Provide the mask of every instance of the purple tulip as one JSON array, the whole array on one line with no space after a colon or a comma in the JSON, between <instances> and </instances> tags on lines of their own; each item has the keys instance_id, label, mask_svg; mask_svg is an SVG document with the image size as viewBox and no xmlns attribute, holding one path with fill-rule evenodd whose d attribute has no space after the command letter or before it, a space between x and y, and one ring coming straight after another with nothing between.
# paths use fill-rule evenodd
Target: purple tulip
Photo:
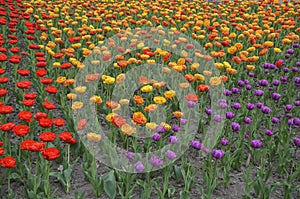
<instances>
[{"instance_id":1,"label":"purple tulip","mask_svg":"<svg viewBox=\"0 0 300 199\"><path fill-rule=\"evenodd\" d=\"M259 85L264 87L268 86L269 82L268 81L263 79L264 80L259 80Z\"/></svg>"},{"instance_id":2,"label":"purple tulip","mask_svg":"<svg viewBox=\"0 0 300 199\"><path fill-rule=\"evenodd\" d=\"M244 83L247 85L250 83L249 80L244 80Z\"/></svg>"},{"instance_id":3,"label":"purple tulip","mask_svg":"<svg viewBox=\"0 0 300 199\"><path fill-rule=\"evenodd\" d=\"M152 156L150 159L150 163L155 167L159 167L163 164L163 160L157 156Z\"/></svg>"},{"instance_id":4,"label":"purple tulip","mask_svg":"<svg viewBox=\"0 0 300 199\"><path fill-rule=\"evenodd\" d=\"M201 142L196 140L194 140L191 142L191 146L196 149L199 150L201 150L202 146Z\"/></svg>"},{"instance_id":5,"label":"purple tulip","mask_svg":"<svg viewBox=\"0 0 300 199\"><path fill-rule=\"evenodd\" d=\"M229 90L227 89L225 89L223 93L224 93L225 96L229 96L233 93Z\"/></svg>"},{"instance_id":6,"label":"purple tulip","mask_svg":"<svg viewBox=\"0 0 300 199\"><path fill-rule=\"evenodd\" d=\"M296 126L300 126L300 118L295 117L293 120L293 122Z\"/></svg>"},{"instance_id":7,"label":"purple tulip","mask_svg":"<svg viewBox=\"0 0 300 199\"><path fill-rule=\"evenodd\" d=\"M238 93L239 89L237 88L232 88L231 92L232 90L232 94L233 92L234 94Z\"/></svg>"},{"instance_id":8,"label":"purple tulip","mask_svg":"<svg viewBox=\"0 0 300 199\"><path fill-rule=\"evenodd\" d=\"M282 84L286 84L287 82L287 77L286 76L282 76L281 75L280 80Z\"/></svg>"},{"instance_id":9,"label":"purple tulip","mask_svg":"<svg viewBox=\"0 0 300 199\"><path fill-rule=\"evenodd\" d=\"M294 68L293 66L292 71L296 73L297 71L298 73L299 69L295 67ZM300 65L300 62L299 63Z\"/></svg>"},{"instance_id":10,"label":"purple tulip","mask_svg":"<svg viewBox=\"0 0 300 199\"><path fill-rule=\"evenodd\" d=\"M298 43L294 43L296 44L293 44L293 48L300 48L300 45Z\"/></svg>"},{"instance_id":11,"label":"purple tulip","mask_svg":"<svg viewBox=\"0 0 300 199\"><path fill-rule=\"evenodd\" d=\"M251 140L250 143L251 147L254 148L261 148L263 144L261 140Z\"/></svg>"},{"instance_id":12,"label":"purple tulip","mask_svg":"<svg viewBox=\"0 0 300 199\"><path fill-rule=\"evenodd\" d=\"M180 118L180 124L185 125L187 123L187 119L183 118Z\"/></svg>"},{"instance_id":13,"label":"purple tulip","mask_svg":"<svg viewBox=\"0 0 300 199\"><path fill-rule=\"evenodd\" d=\"M264 95L264 91L262 90L255 90L255 95L258 96L263 96Z\"/></svg>"},{"instance_id":14,"label":"purple tulip","mask_svg":"<svg viewBox=\"0 0 300 199\"><path fill-rule=\"evenodd\" d=\"M272 117L271 121L273 122L271 123L275 123L275 124L280 122L279 118L275 117Z\"/></svg>"},{"instance_id":15,"label":"purple tulip","mask_svg":"<svg viewBox=\"0 0 300 199\"><path fill-rule=\"evenodd\" d=\"M129 152L129 151L125 153L125 157L128 158L129 161L132 162L134 158L134 153L133 152Z\"/></svg>"},{"instance_id":16,"label":"purple tulip","mask_svg":"<svg viewBox=\"0 0 300 199\"><path fill-rule=\"evenodd\" d=\"M221 109L225 109L229 106L225 103L220 103L220 107Z\"/></svg>"},{"instance_id":17,"label":"purple tulip","mask_svg":"<svg viewBox=\"0 0 300 199\"><path fill-rule=\"evenodd\" d=\"M293 116L289 113L288 112L285 116L288 118L291 118Z\"/></svg>"},{"instance_id":18,"label":"purple tulip","mask_svg":"<svg viewBox=\"0 0 300 199\"><path fill-rule=\"evenodd\" d=\"M296 66L299 67L300 66L300 62L296 62Z\"/></svg>"},{"instance_id":19,"label":"purple tulip","mask_svg":"<svg viewBox=\"0 0 300 199\"><path fill-rule=\"evenodd\" d=\"M289 112L293 109L293 106L291 104L287 104L286 107L286 111Z\"/></svg>"},{"instance_id":20,"label":"purple tulip","mask_svg":"<svg viewBox=\"0 0 300 199\"><path fill-rule=\"evenodd\" d=\"M254 73L250 72L249 75L249 77L254 77Z\"/></svg>"},{"instance_id":21,"label":"purple tulip","mask_svg":"<svg viewBox=\"0 0 300 199\"><path fill-rule=\"evenodd\" d=\"M290 54L285 54L285 58L289 58L290 56Z\"/></svg>"},{"instance_id":22,"label":"purple tulip","mask_svg":"<svg viewBox=\"0 0 300 199\"><path fill-rule=\"evenodd\" d=\"M269 69L277 69L277 68L275 64L270 64L269 67ZM282 59L282 61L283 61L283 60Z\"/></svg>"},{"instance_id":23,"label":"purple tulip","mask_svg":"<svg viewBox=\"0 0 300 199\"><path fill-rule=\"evenodd\" d=\"M288 73L289 72L289 68L285 68L283 69L284 73Z\"/></svg>"},{"instance_id":24,"label":"purple tulip","mask_svg":"<svg viewBox=\"0 0 300 199\"><path fill-rule=\"evenodd\" d=\"M205 111L207 115L211 115L212 114L212 110L207 108L206 109Z\"/></svg>"},{"instance_id":25,"label":"purple tulip","mask_svg":"<svg viewBox=\"0 0 300 199\"><path fill-rule=\"evenodd\" d=\"M253 110L255 107L255 105L251 103L248 103L246 107L248 110Z\"/></svg>"},{"instance_id":26,"label":"purple tulip","mask_svg":"<svg viewBox=\"0 0 300 199\"><path fill-rule=\"evenodd\" d=\"M300 137L297 137L293 139L294 144L298 147L300 147Z\"/></svg>"},{"instance_id":27,"label":"purple tulip","mask_svg":"<svg viewBox=\"0 0 300 199\"><path fill-rule=\"evenodd\" d=\"M274 92L273 94L272 92L272 96L273 100L279 100L281 97L282 96L278 93Z\"/></svg>"},{"instance_id":28,"label":"purple tulip","mask_svg":"<svg viewBox=\"0 0 300 199\"><path fill-rule=\"evenodd\" d=\"M172 129L175 133L176 132L180 131L180 127L178 125L174 124L173 126L172 124Z\"/></svg>"},{"instance_id":29,"label":"purple tulip","mask_svg":"<svg viewBox=\"0 0 300 199\"><path fill-rule=\"evenodd\" d=\"M247 139L251 136L250 135L249 133L245 133L244 138Z\"/></svg>"},{"instance_id":30,"label":"purple tulip","mask_svg":"<svg viewBox=\"0 0 300 199\"><path fill-rule=\"evenodd\" d=\"M165 132L165 128L164 127L159 125L159 126L156 127L157 132L160 133L164 133Z\"/></svg>"},{"instance_id":31,"label":"purple tulip","mask_svg":"<svg viewBox=\"0 0 300 199\"><path fill-rule=\"evenodd\" d=\"M258 107L260 110L263 106L263 103L259 102L256 104L257 109Z\"/></svg>"},{"instance_id":32,"label":"purple tulip","mask_svg":"<svg viewBox=\"0 0 300 199\"><path fill-rule=\"evenodd\" d=\"M135 170L139 173L143 172L145 169L144 165L139 161L135 164Z\"/></svg>"},{"instance_id":33,"label":"purple tulip","mask_svg":"<svg viewBox=\"0 0 300 199\"><path fill-rule=\"evenodd\" d=\"M240 129L240 124L236 122L233 122L231 126L233 131L239 131Z\"/></svg>"},{"instance_id":34,"label":"purple tulip","mask_svg":"<svg viewBox=\"0 0 300 199\"><path fill-rule=\"evenodd\" d=\"M243 87L245 84L245 82L241 80L238 80L238 84L237 82L238 86Z\"/></svg>"},{"instance_id":35,"label":"purple tulip","mask_svg":"<svg viewBox=\"0 0 300 199\"><path fill-rule=\"evenodd\" d=\"M269 136L272 136L273 135L273 131L268 129L268 130L265 131L265 134Z\"/></svg>"},{"instance_id":36,"label":"purple tulip","mask_svg":"<svg viewBox=\"0 0 300 199\"><path fill-rule=\"evenodd\" d=\"M223 121L222 120L222 119L221 115L215 115L214 117L214 121L219 122Z\"/></svg>"},{"instance_id":37,"label":"purple tulip","mask_svg":"<svg viewBox=\"0 0 300 199\"><path fill-rule=\"evenodd\" d=\"M294 81L296 84L300 84L300 77L296 77L295 76Z\"/></svg>"},{"instance_id":38,"label":"purple tulip","mask_svg":"<svg viewBox=\"0 0 300 199\"><path fill-rule=\"evenodd\" d=\"M288 125L293 125L293 119L289 119L288 121Z\"/></svg>"},{"instance_id":39,"label":"purple tulip","mask_svg":"<svg viewBox=\"0 0 300 199\"><path fill-rule=\"evenodd\" d=\"M289 54L294 54L294 50L292 49L288 49L286 52Z\"/></svg>"},{"instance_id":40,"label":"purple tulip","mask_svg":"<svg viewBox=\"0 0 300 199\"><path fill-rule=\"evenodd\" d=\"M176 153L172 152L174 151L168 150L166 153L167 158L171 160L177 159L175 158L177 157Z\"/></svg>"},{"instance_id":41,"label":"purple tulip","mask_svg":"<svg viewBox=\"0 0 300 199\"><path fill-rule=\"evenodd\" d=\"M252 122L251 118L247 117L246 118L245 116L244 121L246 124L251 124Z\"/></svg>"},{"instance_id":42,"label":"purple tulip","mask_svg":"<svg viewBox=\"0 0 300 199\"><path fill-rule=\"evenodd\" d=\"M295 106L300 106L300 100L295 100L294 103Z\"/></svg>"},{"instance_id":43,"label":"purple tulip","mask_svg":"<svg viewBox=\"0 0 300 199\"><path fill-rule=\"evenodd\" d=\"M175 136L170 136L169 139L170 143L173 144L177 143L179 139Z\"/></svg>"},{"instance_id":44,"label":"purple tulip","mask_svg":"<svg viewBox=\"0 0 300 199\"><path fill-rule=\"evenodd\" d=\"M230 143L229 142L226 138L222 138L221 140L221 144L224 146L226 146Z\"/></svg>"},{"instance_id":45,"label":"purple tulip","mask_svg":"<svg viewBox=\"0 0 300 199\"><path fill-rule=\"evenodd\" d=\"M280 81L278 80L274 80L273 82L273 86L279 86L280 85Z\"/></svg>"},{"instance_id":46,"label":"purple tulip","mask_svg":"<svg viewBox=\"0 0 300 199\"><path fill-rule=\"evenodd\" d=\"M234 109L239 110L241 108L241 104L237 102L234 102L232 106Z\"/></svg>"},{"instance_id":47,"label":"purple tulip","mask_svg":"<svg viewBox=\"0 0 300 199\"><path fill-rule=\"evenodd\" d=\"M265 73L267 74L271 72L267 69L265 69L264 72Z\"/></svg>"},{"instance_id":48,"label":"purple tulip","mask_svg":"<svg viewBox=\"0 0 300 199\"><path fill-rule=\"evenodd\" d=\"M193 101L187 101L187 106L190 108L194 108L195 107L197 103Z\"/></svg>"},{"instance_id":49,"label":"purple tulip","mask_svg":"<svg viewBox=\"0 0 300 199\"><path fill-rule=\"evenodd\" d=\"M233 119L235 116L233 112L226 112L226 118L229 119Z\"/></svg>"},{"instance_id":50,"label":"purple tulip","mask_svg":"<svg viewBox=\"0 0 300 199\"><path fill-rule=\"evenodd\" d=\"M247 86L246 84L246 89L249 90L253 89L252 88L252 87L249 83Z\"/></svg>"},{"instance_id":51,"label":"purple tulip","mask_svg":"<svg viewBox=\"0 0 300 199\"><path fill-rule=\"evenodd\" d=\"M221 159L225 154L226 153L222 150L218 149L213 149L211 153L213 157L217 159Z\"/></svg>"},{"instance_id":52,"label":"purple tulip","mask_svg":"<svg viewBox=\"0 0 300 199\"><path fill-rule=\"evenodd\" d=\"M264 105L261 109L264 114L268 114L272 112L272 111L269 107L265 106Z\"/></svg>"},{"instance_id":53,"label":"purple tulip","mask_svg":"<svg viewBox=\"0 0 300 199\"><path fill-rule=\"evenodd\" d=\"M227 103L226 99L222 99L221 98L220 103Z\"/></svg>"},{"instance_id":54,"label":"purple tulip","mask_svg":"<svg viewBox=\"0 0 300 199\"><path fill-rule=\"evenodd\" d=\"M157 133L155 133L152 135L152 139L155 141L159 141L161 139L161 135Z\"/></svg>"}]
</instances>

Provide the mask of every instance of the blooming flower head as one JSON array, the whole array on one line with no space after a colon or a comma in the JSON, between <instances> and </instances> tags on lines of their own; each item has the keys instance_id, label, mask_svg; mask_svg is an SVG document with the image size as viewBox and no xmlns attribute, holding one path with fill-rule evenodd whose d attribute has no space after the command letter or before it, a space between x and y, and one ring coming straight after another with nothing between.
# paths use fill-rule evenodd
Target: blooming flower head
<instances>
[{"instance_id":1,"label":"blooming flower head","mask_svg":"<svg viewBox=\"0 0 300 199\"><path fill-rule=\"evenodd\" d=\"M226 153L222 150L218 149L213 149L211 153L213 157L217 159L221 159L225 154Z\"/></svg>"},{"instance_id":2,"label":"blooming flower head","mask_svg":"<svg viewBox=\"0 0 300 199\"><path fill-rule=\"evenodd\" d=\"M261 148L263 146L263 142L260 140L251 140L250 143L251 147L257 149L257 148Z\"/></svg>"},{"instance_id":3,"label":"blooming flower head","mask_svg":"<svg viewBox=\"0 0 300 199\"><path fill-rule=\"evenodd\" d=\"M167 158L171 160L177 159L175 158L177 157L176 153L172 152L174 151L168 150L166 153Z\"/></svg>"},{"instance_id":4,"label":"blooming flower head","mask_svg":"<svg viewBox=\"0 0 300 199\"><path fill-rule=\"evenodd\" d=\"M203 147L202 146L201 142L197 140L193 140L191 144L192 147L198 150L199 150Z\"/></svg>"},{"instance_id":5,"label":"blooming flower head","mask_svg":"<svg viewBox=\"0 0 300 199\"><path fill-rule=\"evenodd\" d=\"M163 164L163 160L157 156L152 156L150 159L150 163L155 167L159 167Z\"/></svg>"}]
</instances>

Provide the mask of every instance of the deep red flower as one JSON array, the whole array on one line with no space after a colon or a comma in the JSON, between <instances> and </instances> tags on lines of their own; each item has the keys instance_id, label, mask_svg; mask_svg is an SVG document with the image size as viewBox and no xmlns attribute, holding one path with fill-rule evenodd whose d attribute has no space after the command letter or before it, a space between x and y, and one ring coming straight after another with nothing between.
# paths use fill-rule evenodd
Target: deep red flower
<instances>
[{"instance_id":1,"label":"deep red flower","mask_svg":"<svg viewBox=\"0 0 300 199\"><path fill-rule=\"evenodd\" d=\"M10 123L3 124L0 126L0 130L4 131L8 131L12 130L15 126L16 125L12 122L8 122Z\"/></svg>"},{"instance_id":2,"label":"deep red flower","mask_svg":"<svg viewBox=\"0 0 300 199\"><path fill-rule=\"evenodd\" d=\"M13 53L18 53L19 52L19 48L17 47L12 47L14 48L10 48L10 51Z\"/></svg>"},{"instance_id":3,"label":"deep red flower","mask_svg":"<svg viewBox=\"0 0 300 199\"><path fill-rule=\"evenodd\" d=\"M0 88L0 97L5 96L8 92L6 89L2 88Z\"/></svg>"},{"instance_id":4,"label":"deep red flower","mask_svg":"<svg viewBox=\"0 0 300 199\"><path fill-rule=\"evenodd\" d=\"M22 89L29 89L31 85L31 82L28 80L24 80L20 82L18 82L16 83L17 87L21 88Z\"/></svg>"},{"instance_id":5,"label":"deep red flower","mask_svg":"<svg viewBox=\"0 0 300 199\"><path fill-rule=\"evenodd\" d=\"M3 144L4 143L0 141L0 148Z\"/></svg>"},{"instance_id":6,"label":"deep red flower","mask_svg":"<svg viewBox=\"0 0 300 199\"><path fill-rule=\"evenodd\" d=\"M4 148L0 148L0 156L4 155Z\"/></svg>"},{"instance_id":7,"label":"deep red flower","mask_svg":"<svg viewBox=\"0 0 300 199\"><path fill-rule=\"evenodd\" d=\"M13 129L14 134L18 136L22 137L26 135L30 132L30 128L28 126L19 124L20 125L16 125Z\"/></svg>"},{"instance_id":8,"label":"deep red flower","mask_svg":"<svg viewBox=\"0 0 300 199\"><path fill-rule=\"evenodd\" d=\"M19 69L18 71L17 69L17 73L23 76L26 76L30 74L30 70L23 69Z\"/></svg>"},{"instance_id":9,"label":"deep red flower","mask_svg":"<svg viewBox=\"0 0 300 199\"><path fill-rule=\"evenodd\" d=\"M27 93L23 95L25 99L35 99L37 95L34 93Z\"/></svg>"},{"instance_id":10,"label":"deep red flower","mask_svg":"<svg viewBox=\"0 0 300 199\"><path fill-rule=\"evenodd\" d=\"M43 158L49 161L57 159L60 155L60 151L56 148L47 148L43 150L42 153Z\"/></svg>"},{"instance_id":11,"label":"deep red flower","mask_svg":"<svg viewBox=\"0 0 300 199\"><path fill-rule=\"evenodd\" d=\"M46 110L51 110L56 108L56 106L50 102L46 101L44 102L43 103L44 108L48 109Z\"/></svg>"},{"instance_id":12,"label":"deep red flower","mask_svg":"<svg viewBox=\"0 0 300 199\"><path fill-rule=\"evenodd\" d=\"M27 47L30 49L40 49L40 46L35 44L31 44Z\"/></svg>"},{"instance_id":13,"label":"deep red flower","mask_svg":"<svg viewBox=\"0 0 300 199\"><path fill-rule=\"evenodd\" d=\"M45 90L47 90L45 91L51 94L54 94L58 92L58 89L54 86L47 86Z\"/></svg>"},{"instance_id":14,"label":"deep red flower","mask_svg":"<svg viewBox=\"0 0 300 199\"><path fill-rule=\"evenodd\" d=\"M47 114L42 112L38 112L34 115L34 119L38 121L39 120L42 118L46 118L47 116Z\"/></svg>"},{"instance_id":15,"label":"deep red flower","mask_svg":"<svg viewBox=\"0 0 300 199\"><path fill-rule=\"evenodd\" d=\"M39 62L46 62L46 58L44 57L36 57L36 61Z\"/></svg>"},{"instance_id":16,"label":"deep red flower","mask_svg":"<svg viewBox=\"0 0 300 199\"><path fill-rule=\"evenodd\" d=\"M9 80L9 78L5 77L0 77L0 83L7 83Z\"/></svg>"},{"instance_id":17,"label":"deep red flower","mask_svg":"<svg viewBox=\"0 0 300 199\"><path fill-rule=\"evenodd\" d=\"M23 121L28 122L32 122L32 120L31 119L33 114L31 112L27 111L22 111L18 113L18 118Z\"/></svg>"},{"instance_id":18,"label":"deep red flower","mask_svg":"<svg viewBox=\"0 0 300 199\"><path fill-rule=\"evenodd\" d=\"M65 69L71 68L72 66L72 64L68 62L67 63L63 63L60 67L60 68Z\"/></svg>"},{"instance_id":19,"label":"deep red flower","mask_svg":"<svg viewBox=\"0 0 300 199\"><path fill-rule=\"evenodd\" d=\"M8 51L7 50L6 48L0 48L0 52L4 53ZM3 54L0 54L0 58L1 56ZM6 56L5 53L4 55ZM0 38L0 40L1 40L1 39Z\"/></svg>"},{"instance_id":20,"label":"deep red flower","mask_svg":"<svg viewBox=\"0 0 300 199\"><path fill-rule=\"evenodd\" d=\"M281 67L283 65L283 61L281 60L277 60L275 64L277 67Z\"/></svg>"},{"instance_id":21,"label":"deep red flower","mask_svg":"<svg viewBox=\"0 0 300 199\"><path fill-rule=\"evenodd\" d=\"M36 75L40 77L44 77L47 73L48 72L44 69L39 69L36 71Z\"/></svg>"},{"instance_id":22,"label":"deep red flower","mask_svg":"<svg viewBox=\"0 0 300 199\"><path fill-rule=\"evenodd\" d=\"M43 127L44 128L50 128L52 125L52 119L50 118L45 118L43 117L38 120L39 124L39 126Z\"/></svg>"},{"instance_id":23,"label":"deep red flower","mask_svg":"<svg viewBox=\"0 0 300 199\"><path fill-rule=\"evenodd\" d=\"M56 53L56 55L55 53L53 57L57 59L61 59L64 55L63 53Z\"/></svg>"},{"instance_id":24,"label":"deep red flower","mask_svg":"<svg viewBox=\"0 0 300 199\"><path fill-rule=\"evenodd\" d=\"M24 141L20 144L21 150L27 150L33 152L39 152L43 150L45 145L43 142L37 142L33 140L26 140Z\"/></svg>"},{"instance_id":25,"label":"deep red flower","mask_svg":"<svg viewBox=\"0 0 300 199\"><path fill-rule=\"evenodd\" d=\"M36 65L37 67L42 68L46 67L47 65L47 63L43 61L44 62L37 62Z\"/></svg>"},{"instance_id":26,"label":"deep red flower","mask_svg":"<svg viewBox=\"0 0 300 199\"><path fill-rule=\"evenodd\" d=\"M28 100L23 100L22 102L24 106L30 107L34 105L35 101L30 99Z\"/></svg>"},{"instance_id":27,"label":"deep red flower","mask_svg":"<svg viewBox=\"0 0 300 199\"><path fill-rule=\"evenodd\" d=\"M0 61L2 61L2 62L7 60L7 56L6 55L1 53L0 56Z\"/></svg>"},{"instance_id":28,"label":"deep red flower","mask_svg":"<svg viewBox=\"0 0 300 199\"><path fill-rule=\"evenodd\" d=\"M51 142L56 138L56 134L52 132L44 132L39 136L41 141L46 142Z\"/></svg>"},{"instance_id":29,"label":"deep red flower","mask_svg":"<svg viewBox=\"0 0 300 199\"><path fill-rule=\"evenodd\" d=\"M60 118L57 118L53 120L53 124L57 126L64 126L65 124L65 120Z\"/></svg>"},{"instance_id":30,"label":"deep red flower","mask_svg":"<svg viewBox=\"0 0 300 199\"><path fill-rule=\"evenodd\" d=\"M0 69L0 75L5 73L5 69L1 68ZM1 56L1 55L0 54L0 56ZM0 59L0 61L1 61L1 60Z\"/></svg>"},{"instance_id":31,"label":"deep red flower","mask_svg":"<svg viewBox=\"0 0 300 199\"><path fill-rule=\"evenodd\" d=\"M76 144L76 140L74 140L73 135L72 133L68 132L64 132L60 134L59 137L61 140L67 143L74 144L74 141Z\"/></svg>"},{"instance_id":32,"label":"deep red flower","mask_svg":"<svg viewBox=\"0 0 300 199\"><path fill-rule=\"evenodd\" d=\"M2 105L1 107L0 105L0 114L8 114L12 112L13 112L13 107L11 106Z\"/></svg>"},{"instance_id":33,"label":"deep red flower","mask_svg":"<svg viewBox=\"0 0 300 199\"><path fill-rule=\"evenodd\" d=\"M5 168L15 168L16 166L16 161L13 157L9 156L4 157L6 158L0 159L0 165Z\"/></svg>"},{"instance_id":34,"label":"deep red flower","mask_svg":"<svg viewBox=\"0 0 300 199\"><path fill-rule=\"evenodd\" d=\"M15 44L19 41L17 40L9 40L8 42L11 44Z\"/></svg>"},{"instance_id":35,"label":"deep red flower","mask_svg":"<svg viewBox=\"0 0 300 199\"><path fill-rule=\"evenodd\" d=\"M41 83L46 84L50 84L54 81L50 78L43 78L42 80L41 78Z\"/></svg>"},{"instance_id":36,"label":"deep red flower","mask_svg":"<svg viewBox=\"0 0 300 199\"><path fill-rule=\"evenodd\" d=\"M28 150L29 149L31 145L33 145L35 141L33 140L23 140L25 141L21 142L20 146L21 150Z\"/></svg>"},{"instance_id":37,"label":"deep red flower","mask_svg":"<svg viewBox=\"0 0 300 199\"><path fill-rule=\"evenodd\" d=\"M20 58L15 57L11 56L9 60L10 63L16 64L20 62Z\"/></svg>"},{"instance_id":38,"label":"deep red flower","mask_svg":"<svg viewBox=\"0 0 300 199\"><path fill-rule=\"evenodd\" d=\"M36 52L35 55L37 57L42 57L46 54L43 52Z\"/></svg>"}]
</instances>

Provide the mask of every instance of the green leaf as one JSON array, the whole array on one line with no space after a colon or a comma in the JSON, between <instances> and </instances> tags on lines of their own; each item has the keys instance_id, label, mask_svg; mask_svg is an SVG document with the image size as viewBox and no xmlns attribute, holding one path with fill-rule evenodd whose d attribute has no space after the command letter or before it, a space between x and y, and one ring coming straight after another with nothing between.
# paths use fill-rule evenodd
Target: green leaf
<instances>
[{"instance_id":1,"label":"green leaf","mask_svg":"<svg viewBox=\"0 0 300 199\"><path fill-rule=\"evenodd\" d=\"M114 175L114 171L110 171L107 177L104 181L104 190L109 197L111 198L115 198L116 196L116 180Z\"/></svg>"}]
</instances>

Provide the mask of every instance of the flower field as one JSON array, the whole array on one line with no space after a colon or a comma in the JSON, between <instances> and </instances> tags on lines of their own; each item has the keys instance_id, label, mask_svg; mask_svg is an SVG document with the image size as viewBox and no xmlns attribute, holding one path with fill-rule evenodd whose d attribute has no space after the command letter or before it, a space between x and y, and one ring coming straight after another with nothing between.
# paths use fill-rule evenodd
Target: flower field
<instances>
[{"instance_id":1,"label":"flower field","mask_svg":"<svg viewBox=\"0 0 300 199\"><path fill-rule=\"evenodd\" d=\"M103 198L173 198L187 199L192 198L257 198L261 199L276 198L300 198L300 24L300 2L296 0L286 1L225 0L209 2L203 0L185 1L159 1L55 0L0 0L0 177L0 198L12 199Z\"/></svg>"}]
</instances>

